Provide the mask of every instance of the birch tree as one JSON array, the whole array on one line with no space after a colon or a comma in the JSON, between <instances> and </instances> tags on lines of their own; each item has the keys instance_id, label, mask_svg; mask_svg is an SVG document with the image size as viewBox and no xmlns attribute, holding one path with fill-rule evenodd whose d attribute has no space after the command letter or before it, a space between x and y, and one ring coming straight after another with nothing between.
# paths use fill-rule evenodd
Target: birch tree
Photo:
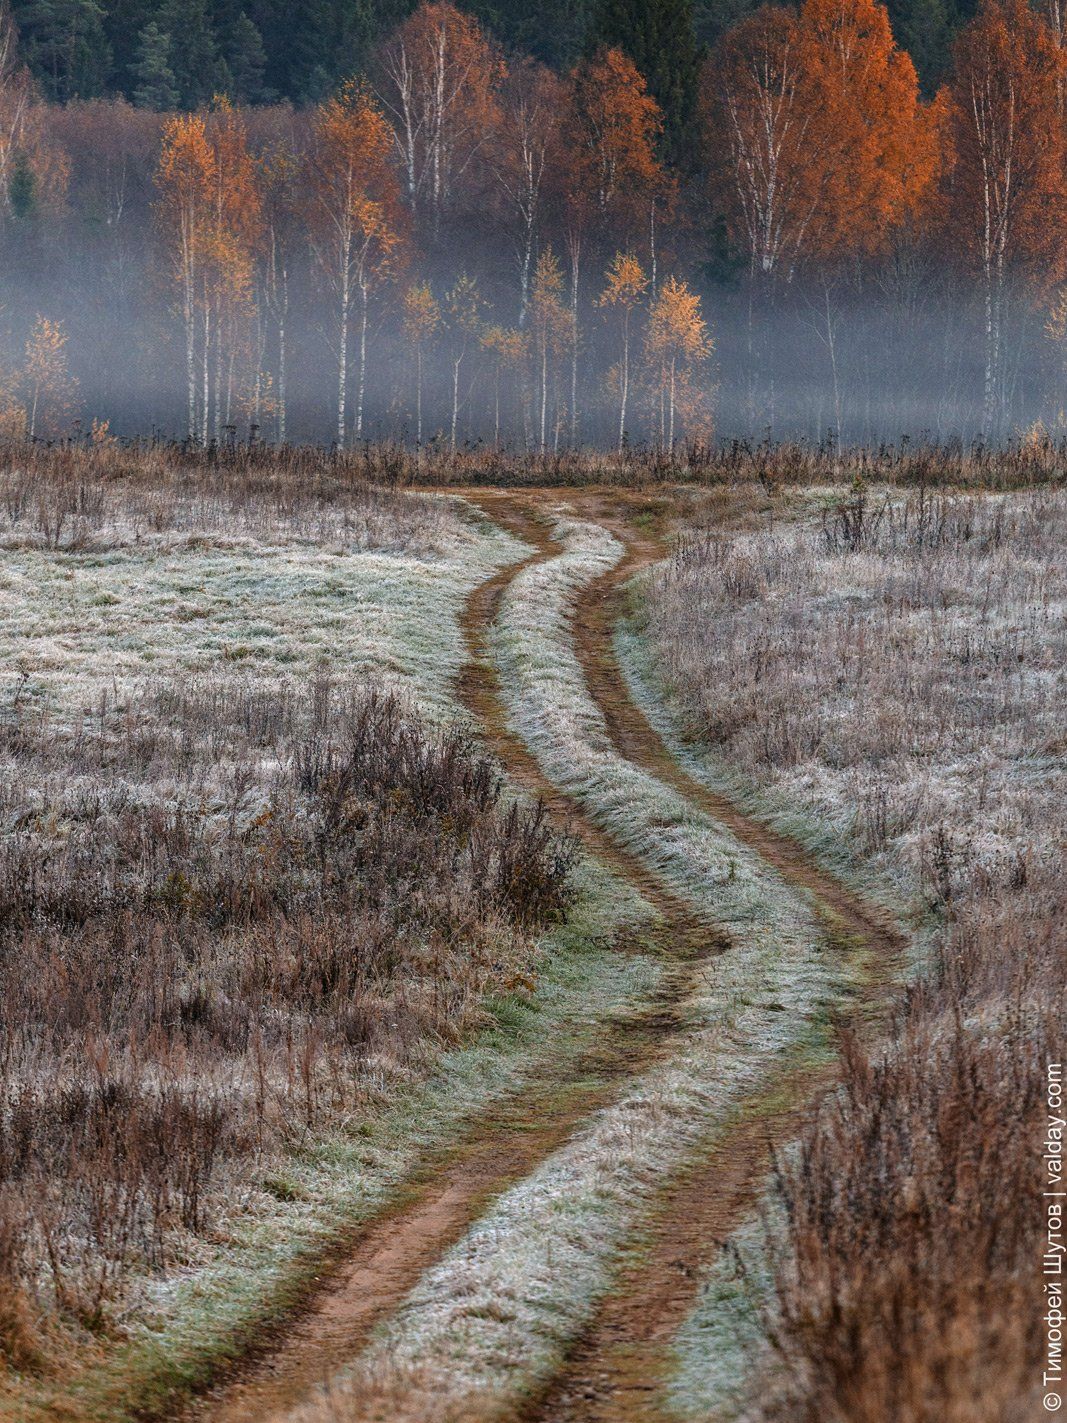
<instances>
[{"instance_id":1,"label":"birch tree","mask_svg":"<svg viewBox=\"0 0 1067 1423\"><path fill-rule=\"evenodd\" d=\"M350 330L354 307L359 306L357 385L354 433L358 440L363 433L370 293L393 271L401 241L398 182L392 164L393 138L386 120L367 89L351 81L334 97L320 106L315 116L309 158L312 195L312 238L317 260L336 301L335 348L337 364L336 438L339 448L345 445Z\"/></svg>"},{"instance_id":2,"label":"birch tree","mask_svg":"<svg viewBox=\"0 0 1067 1423\"><path fill-rule=\"evenodd\" d=\"M949 100L956 161L950 177L951 210L946 230L981 280L984 346L983 427L987 437L998 434L1004 402L1003 333L1006 291L1011 277L1039 293L1053 286L1065 271L1064 225L1067 220L1064 131L1058 113L1065 55L1048 24L1019 0L987 4L958 40Z\"/></svg>"},{"instance_id":3,"label":"birch tree","mask_svg":"<svg viewBox=\"0 0 1067 1423\"><path fill-rule=\"evenodd\" d=\"M384 46L379 57L379 98L390 122L410 208L435 238L439 235L443 216L452 206L463 183L485 155L500 116L497 97L505 72L503 62L474 17L462 12L446 0L421 4Z\"/></svg>"}]
</instances>

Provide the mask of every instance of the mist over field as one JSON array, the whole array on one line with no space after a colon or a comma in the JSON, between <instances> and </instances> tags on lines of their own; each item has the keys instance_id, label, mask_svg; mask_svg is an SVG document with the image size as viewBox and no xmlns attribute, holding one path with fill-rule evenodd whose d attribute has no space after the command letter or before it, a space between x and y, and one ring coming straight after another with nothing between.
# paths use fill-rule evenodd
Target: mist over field
<instances>
[{"instance_id":1,"label":"mist over field","mask_svg":"<svg viewBox=\"0 0 1067 1423\"><path fill-rule=\"evenodd\" d=\"M837 369L836 388L827 332L826 288L814 285L789 292L749 323L749 298L742 285L721 286L699 276L694 281L715 347L703 375L716 437L821 439L839 428L844 442L969 438L982 434L981 307L965 283L931 271L918 293L920 309L907 317L886 299L837 281L830 288L829 328ZM5 266L20 274L3 307L3 359L16 368L37 312L63 312L70 372L78 379L75 417L108 421L113 434L185 437L184 356L180 318L173 310L150 213L151 174L130 171L121 214L109 221L65 219L62 236L36 231L15 251L21 233L6 235ZM292 274L286 438L329 444L336 436L336 317L309 259ZM370 322L365 437L415 441L415 372L394 293L377 300ZM515 448L537 448L537 384L507 371L499 380L492 356L476 346L464 359L460 381L459 440L493 442L499 384L501 441ZM618 430L617 398L609 372L617 357L615 332L592 303L603 284L601 272L588 273L579 364L579 443L612 445ZM1033 313L1023 310L1013 325L1011 387L1003 433L1017 432L1042 419L1052 426L1059 412L1054 353ZM517 326L518 298L515 255L489 231L458 244L487 297L486 322ZM443 337L424 353L424 438L449 435L453 368ZM655 443L656 421L639 394L626 427L632 443ZM241 390L230 415L237 439L247 438L253 413L247 390ZM260 438L277 438L277 413L268 394L259 418ZM277 333L265 332L264 368L268 374L277 366ZM563 397L558 443L571 443L570 420ZM442 265L434 288L448 291L452 274ZM569 383L569 362L563 361L561 384Z\"/></svg>"},{"instance_id":2,"label":"mist over field","mask_svg":"<svg viewBox=\"0 0 1067 1423\"><path fill-rule=\"evenodd\" d=\"M673 34L674 9L655 10L660 31L625 50L626 24L607 7L601 37L551 68L502 43L470 13L433 3L380 25L349 73L319 87L317 102L251 104L226 65L188 113L171 107L191 85L175 36L146 33L121 82L59 80L42 66L38 19L4 18L0 61L0 257L2 264L0 422L8 436L56 437L104 421L112 434L188 438L350 443L381 439L535 449L795 437L846 442L1012 438L1061 428L1064 367L1067 183L1059 29L1029 9L989 9L961 28L923 87L883 8L867 0L808 0L801 12L768 8L723 29L710 50Z\"/></svg>"}]
</instances>

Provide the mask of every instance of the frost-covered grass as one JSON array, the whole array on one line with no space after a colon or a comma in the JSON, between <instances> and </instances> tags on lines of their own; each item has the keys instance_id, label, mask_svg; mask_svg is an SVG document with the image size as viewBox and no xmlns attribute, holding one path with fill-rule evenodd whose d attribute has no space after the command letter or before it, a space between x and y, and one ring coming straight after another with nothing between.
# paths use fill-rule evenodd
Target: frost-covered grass
<instances>
[{"instance_id":1,"label":"frost-covered grass","mask_svg":"<svg viewBox=\"0 0 1067 1423\"><path fill-rule=\"evenodd\" d=\"M713 1271L679 1340L674 1399L684 1416L882 1423L890 1399L894 1416L998 1422L1040 1414L1043 1332L1033 1301L1033 1261L1040 1252L1044 1172L1032 1146L1046 1121L1045 1066L1065 1056L1067 917L1062 876L1067 688L1067 495L1048 490L995 498L930 497L926 492L888 502L859 493L825 515L751 533L709 532L683 540L675 557L645 582L644 655L630 644L629 659L644 690L667 688L677 736L688 736L690 758L719 790L739 787L748 802L832 860L844 845L854 866L919 901L936 926L922 981L900 1012L892 1039L879 1052L848 1045L840 1093L825 1103L780 1178L781 1213L769 1263L748 1232L749 1272L772 1282L770 1332L750 1309L743 1338L724 1338L713 1321L737 1288L725 1260ZM774 1374L752 1374L751 1364L771 1360Z\"/></svg>"},{"instance_id":2,"label":"frost-covered grass","mask_svg":"<svg viewBox=\"0 0 1067 1423\"><path fill-rule=\"evenodd\" d=\"M1067 650L1067 569L1062 555L1067 527L1067 495L1044 491L1002 497L878 499L862 495L841 505L841 513L806 518L742 534L718 531L682 539L676 554L644 581L644 620L651 670L673 704L677 719L707 756L704 770L722 786L757 794L765 811L812 840L811 822L823 825L822 850L843 845L902 898L956 891L976 874L998 878L1009 872L1022 839L1040 856L1055 856L1056 811L1067 789L1063 736Z\"/></svg>"},{"instance_id":3,"label":"frost-covered grass","mask_svg":"<svg viewBox=\"0 0 1067 1423\"><path fill-rule=\"evenodd\" d=\"M672 1346L673 1364L666 1396L671 1412L680 1419L701 1423L710 1418L732 1420L741 1416L748 1402L754 1373L769 1362L763 1314L774 1293L774 1283L765 1252L766 1221L756 1214L734 1233L703 1279L694 1307L676 1334Z\"/></svg>"},{"instance_id":4,"label":"frost-covered grass","mask_svg":"<svg viewBox=\"0 0 1067 1423\"><path fill-rule=\"evenodd\" d=\"M316 671L367 672L402 686L437 715L452 708L449 683L465 656L458 621L466 594L502 564L519 556L520 545L499 529L467 518L449 501L407 497L417 507L410 530L395 522L347 527L343 513L331 508L293 530L279 519L228 524L217 513L158 531L132 523L122 510L85 535L48 546L40 538L0 536L0 705L33 700L68 714L117 698L130 678L223 672L258 689L302 685ZM420 505L432 509L424 523Z\"/></svg>"},{"instance_id":5,"label":"frost-covered grass","mask_svg":"<svg viewBox=\"0 0 1067 1423\"><path fill-rule=\"evenodd\" d=\"M663 964L634 948L654 916L628 886L587 861L577 873L580 895L571 920L547 936L536 988L486 1000L487 1026L467 1044L440 1053L427 1076L368 1101L355 1129L322 1133L243 1186L238 1211L216 1230L212 1246L189 1240L185 1269L143 1285L135 1310L124 1319L128 1340L99 1364L95 1349L67 1361L77 1367L57 1385L45 1380L10 1380L0 1392L27 1419L55 1417L57 1408L100 1423L117 1423L160 1409L166 1412L283 1315L317 1275L323 1252L343 1232L375 1215L435 1156L445 1160L449 1150L493 1103L529 1092L545 1082L568 1083L581 1054L598 1042L604 1023L639 1011L659 984ZM631 951L621 955L611 944L617 935L625 935Z\"/></svg>"},{"instance_id":6,"label":"frost-covered grass","mask_svg":"<svg viewBox=\"0 0 1067 1423\"><path fill-rule=\"evenodd\" d=\"M810 905L732 836L672 790L615 753L570 643L569 609L574 590L617 560L622 549L596 525L562 522L557 532L567 541L563 555L527 569L508 587L493 643L512 723L530 745L548 776L581 801L589 814L650 865L699 915L728 929L731 949L698 965L682 1031L663 1064L643 1074L534 1174L505 1194L441 1263L431 1269L341 1389L331 1394L323 1416L378 1416L376 1408L419 1419L495 1416L552 1373L611 1281L614 1262L658 1186L695 1151L727 1131L736 1113L777 1074L784 1054L824 1047L825 1012L849 971L830 951Z\"/></svg>"},{"instance_id":7,"label":"frost-covered grass","mask_svg":"<svg viewBox=\"0 0 1067 1423\"><path fill-rule=\"evenodd\" d=\"M447 725L459 713L451 687L465 655L459 620L467 592L521 550L508 536L450 500L346 487L241 484L117 467L95 482L82 471L5 469L0 480L0 881L4 1056L0 1104L0 1354L34 1371L65 1350L92 1349L93 1330L138 1331L147 1317L163 1328L176 1308L197 1343L175 1354L177 1374L226 1341L227 1320L251 1313L296 1271L295 1257L320 1241L343 1197L357 1214L374 1208L397 1177L389 1161L373 1180L353 1169L369 1151L361 1132L399 1094L404 1102L445 1051L446 1088L466 1110L516 1085L495 1046L487 1080L468 1083L448 1047L486 1021L490 1003L541 972L534 941L546 919L492 905L495 893L536 886L542 822L498 793L496 770ZM580 963L548 981L546 1019L582 1017L563 989L603 1002ZM408 1166L427 1138L395 1119L395 1152ZM609 998L633 985L591 950ZM63 1343L41 1351L42 1326ZM548 876L566 875L566 854Z\"/></svg>"}]
</instances>

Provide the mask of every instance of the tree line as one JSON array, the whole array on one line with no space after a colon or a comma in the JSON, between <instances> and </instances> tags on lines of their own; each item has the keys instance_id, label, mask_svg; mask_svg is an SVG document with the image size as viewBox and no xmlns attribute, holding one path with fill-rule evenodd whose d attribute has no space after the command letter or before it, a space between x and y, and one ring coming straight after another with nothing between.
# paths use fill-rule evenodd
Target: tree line
<instances>
[{"instance_id":1,"label":"tree line","mask_svg":"<svg viewBox=\"0 0 1067 1423\"><path fill-rule=\"evenodd\" d=\"M927 384L930 360L948 397L989 437L1002 436L1034 377L1024 357L1039 349L1044 385L1054 391L1066 328L1067 56L1058 8L1042 14L1017 0L991 0L958 32L945 82L926 97L913 59L894 39L888 9L872 0L804 0L799 9L768 4L726 29L705 59L671 42L681 11L649 5L643 72L627 48L628 0L604 6L600 26L619 35L559 67L505 51L476 15L436 0L402 18L374 47L365 67L312 105L252 107L221 93L196 109L167 112L176 96L165 74L154 105L45 103L7 22L0 46L0 183L8 276L36 295L57 241L78 253L52 302L96 309L121 363L135 326L151 363L181 372L183 434L201 445L252 426L261 438L291 439L292 387L325 410L325 380L308 381L308 351L331 369L331 436L340 444L388 431L414 440L485 438L546 450L587 441L673 443L709 435L724 387L754 431L786 413L785 376L800 361L815 373L808 420L840 434L863 419L875 430L884 350L915 348L916 381ZM76 403L64 309L28 310L0 381L5 431L58 431ZM956 313L945 351L917 355L936 303ZM77 320L80 361L104 349L85 315Z\"/></svg>"}]
</instances>

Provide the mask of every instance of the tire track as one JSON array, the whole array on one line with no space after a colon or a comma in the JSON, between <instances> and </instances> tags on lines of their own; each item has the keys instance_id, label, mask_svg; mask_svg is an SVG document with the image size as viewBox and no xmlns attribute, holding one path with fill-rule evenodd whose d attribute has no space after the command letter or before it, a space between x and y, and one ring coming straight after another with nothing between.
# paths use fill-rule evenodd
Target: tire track
<instances>
[{"instance_id":1,"label":"tire track","mask_svg":"<svg viewBox=\"0 0 1067 1423\"><path fill-rule=\"evenodd\" d=\"M619 1085L661 1057L680 1024L679 1007L685 1000L695 964L728 946L722 935L661 884L636 858L617 846L545 778L522 742L507 730L486 638L504 589L525 568L560 551L539 520L515 512L511 524L535 546L535 553L501 570L471 593L461 621L469 655L457 683L458 697L517 787L542 798L555 821L580 838L586 849L631 883L662 920L649 934L667 962L659 988L642 1010L606 1022L595 1046L572 1064L567 1081L541 1081L482 1117L453 1151L430 1162L392 1210L367 1224L329 1251L315 1286L288 1317L246 1351L230 1377L222 1380L194 1406L191 1416L202 1423L257 1423L285 1416L310 1398L365 1344L375 1325L398 1306L424 1271L464 1234L490 1200L524 1177L569 1137L578 1124L612 1099Z\"/></svg>"},{"instance_id":2,"label":"tire track","mask_svg":"<svg viewBox=\"0 0 1067 1423\"><path fill-rule=\"evenodd\" d=\"M726 939L545 777L534 755L508 727L505 705L487 639L505 591L523 570L561 554L538 495L468 491L467 500L534 547L532 554L495 574L471 593L462 622L469 657L457 683L460 700L516 786L542 798L554 819L634 886L662 917L658 939L668 964L659 992L643 1011L609 1025L585 1065L594 1079L570 1091L564 1082L544 1082L480 1119L474 1130L420 1180L391 1214L372 1223L351 1240L300 1317L272 1341L261 1341L260 1357L196 1414L215 1423L251 1423L289 1415L363 1348L374 1326L397 1309L425 1270L458 1241L494 1198L532 1172L588 1118L613 1100L620 1086L665 1056L682 1025L682 1009L699 960L728 946ZM591 1325L548 1392L520 1413L523 1418L575 1423L656 1423L665 1418L660 1385L674 1332L692 1305L701 1267L750 1210L766 1176L769 1149L794 1138L812 1104L832 1081L832 1072L786 1061L772 1096L752 1094L713 1145L662 1184ZM878 955L880 979L887 974L898 944L889 928L793 845L710 792L678 766L631 697L612 653L611 637L625 580L659 553L647 540L637 540L623 524L624 560L580 592L574 604L573 627L577 655L617 752L721 822L824 910L829 930L846 952ZM343 1417L363 1417L350 1398Z\"/></svg>"},{"instance_id":3,"label":"tire track","mask_svg":"<svg viewBox=\"0 0 1067 1423\"><path fill-rule=\"evenodd\" d=\"M714 1259L720 1244L750 1215L766 1179L773 1152L795 1138L822 1095L833 1084L836 1070L800 1064L785 1069L771 1094L749 1100L734 1126L708 1151L665 1184L588 1332L577 1344L565 1369L541 1398L532 1402L521 1417L539 1423L666 1423L672 1416L664 1400L672 1339L694 1303L702 1272ZM758 822L692 777L676 762L632 696L614 654L613 631L622 611L623 586L642 568L663 554L661 546L636 535L624 519L599 518L625 546L624 559L582 589L574 601L571 623L574 646L588 686L618 754L656 777L722 824L772 866L791 884L810 894L833 942L864 963L867 987L853 1017L870 1019L872 1006L883 1003L903 946L902 936L888 921L821 868L796 844ZM475 496L475 502L523 538L530 538L530 513L509 500Z\"/></svg>"}]
</instances>

